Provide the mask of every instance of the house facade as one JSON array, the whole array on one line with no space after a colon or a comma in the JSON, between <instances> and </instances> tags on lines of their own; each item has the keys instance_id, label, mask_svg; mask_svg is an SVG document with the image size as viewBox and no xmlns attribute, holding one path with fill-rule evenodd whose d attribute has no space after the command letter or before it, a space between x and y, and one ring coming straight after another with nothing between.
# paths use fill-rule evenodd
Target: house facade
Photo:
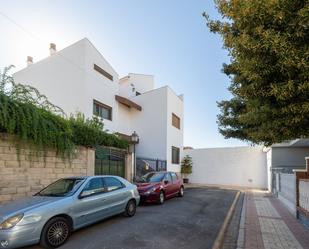
<instances>
[{"instance_id":1,"label":"house facade","mask_svg":"<svg viewBox=\"0 0 309 249\"><path fill-rule=\"evenodd\" d=\"M39 90L42 94L46 95L51 102L63 109L68 116L81 111L88 119L95 115L103 118L104 129L130 139L131 134L135 131L139 136L139 142L136 146L136 158L158 159L166 163L166 169L179 172L181 153L183 146L183 95L178 95L168 86L155 88L153 75L135 74L131 73L121 79L113 68L86 37L68 47L56 52L56 45L51 44L49 57L35 63L28 61L28 66L12 75L16 82L33 86Z\"/></svg>"}]
</instances>

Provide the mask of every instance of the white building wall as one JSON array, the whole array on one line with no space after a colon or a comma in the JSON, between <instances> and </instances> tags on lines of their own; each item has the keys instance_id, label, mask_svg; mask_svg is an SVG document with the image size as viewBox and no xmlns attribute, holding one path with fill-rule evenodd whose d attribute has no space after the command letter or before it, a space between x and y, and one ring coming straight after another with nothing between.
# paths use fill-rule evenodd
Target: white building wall
<instances>
[{"instance_id":1,"label":"white building wall","mask_svg":"<svg viewBox=\"0 0 309 249\"><path fill-rule=\"evenodd\" d=\"M43 94L47 96L52 103L62 108L68 116L81 111L88 118L93 117L93 99L112 107L112 121L108 120L103 120L104 124L104 128L110 131L116 131L117 127L118 111L118 104L115 100L115 96L119 90L117 74L103 57L94 47L89 40L85 38L45 59L27 67L24 69L15 73L14 78L16 82L24 84L30 84L35 87ZM113 76L115 80L111 81L93 69L94 62L95 63Z\"/></svg>"},{"instance_id":2,"label":"white building wall","mask_svg":"<svg viewBox=\"0 0 309 249\"><path fill-rule=\"evenodd\" d=\"M136 147L136 152L137 156L152 158L157 159L162 159L166 160L167 154L166 156L167 126L167 93L166 88L161 88L152 90L131 99L133 101L142 107L142 111L138 111L133 109L131 111L131 126L132 130L137 132L140 138L139 144Z\"/></svg>"},{"instance_id":3,"label":"white building wall","mask_svg":"<svg viewBox=\"0 0 309 249\"><path fill-rule=\"evenodd\" d=\"M183 126L184 122L183 107L183 99L176 95L171 89L167 87L167 142L167 160L168 170L178 172L180 172L180 164L172 164L172 146L174 146L180 148L180 162L182 157L183 143ZM180 118L180 129L178 129L172 125L172 112Z\"/></svg>"},{"instance_id":4,"label":"white building wall","mask_svg":"<svg viewBox=\"0 0 309 249\"><path fill-rule=\"evenodd\" d=\"M116 72L111 66L90 42L86 39L84 39L85 45L85 69L87 72L85 76L86 88L86 92L83 94L86 99L87 110L85 114L88 118L93 116L93 101L94 99L108 106L112 107L112 120L103 119L104 128L112 132L117 132L118 116L118 104L115 100L115 95L119 92L118 75ZM95 63L97 65L113 76L113 82L98 72L93 69Z\"/></svg>"},{"instance_id":5,"label":"white building wall","mask_svg":"<svg viewBox=\"0 0 309 249\"><path fill-rule=\"evenodd\" d=\"M140 74L129 73L125 78L120 79L119 84L120 86L119 91L120 95L128 98L136 96L136 92L143 93L150 91L154 89L154 76L150 75Z\"/></svg>"},{"instance_id":6,"label":"white building wall","mask_svg":"<svg viewBox=\"0 0 309 249\"><path fill-rule=\"evenodd\" d=\"M201 149L185 150L183 155L190 155L193 160L193 173L189 177L191 183L223 185L267 189L267 171L266 154L262 151L262 147L236 147L234 148L219 148Z\"/></svg>"},{"instance_id":7,"label":"white building wall","mask_svg":"<svg viewBox=\"0 0 309 249\"><path fill-rule=\"evenodd\" d=\"M112 107L112 120L103 120L105 129L111 132L119 132L130 136L135 130L140 138L140 142L137 146L137 155L143 157L165 160L167 161L168 170L180 171L179 165L171 165L171 146L179 147L182 151L183 143L183 100L178 96L169 88L165 87L154 89L154 77L150 75L129 73L127 76L119 80L118 74L97 50L88 39L84 38L70 46L14 74L16 82L24 84L29 84L37 88L41 93L46 95L51 102L62 108L67 115L75 114L80 111L88 118L92 118L93 114L93 99ZM115 95L119 95L130 99L138 104L142 107L142 111L127 107L119 103L115 99ZM113 82L93 69L94 63L113 76ZM181 118L181 131L172 126L172 112ZM136 97L136 92L142 93ZM131 91L134 86L135 91Z\"/></svg>"},{"instance_id":8,"label":"white building wall","mask_svg":"<svg viewBox=\"0 0 309 249\"><path fill-rule=\"evenodd\" d=\"M87 108L86 100L84 94L86 90L85 79L85 73L83 69L85 64L84 55L85 47L85 43L78 42L55 54L45 59L27 67L22 70L17 72L13 75L15 82L33 86L39 90L41 94L46 95L50 102L60 107L69 115L72 113L81 112L85 112ZM76 50L84 51L80 53L76 53Z\"/></svg>"},{"instance_id":9,"label":"white building wall","mask_svg":"<svg viewBox=\"0 0 309 249\"><path fill-rule=\"evenodd\" d=\"M117 128L117 132L127 135L131 135L133 133L132 124L132 113L136 111L122 104L118 103L118 113Z\"/></svg>"},{"instance_id":10,"label":"white building wall","mask_svg":"<svg viewBox=\"0 0 309 249\"><path fill-rule=\"evenodd\" d=\"M266 151L267 165L267 189L268 191L272 191L272 172L271 168L272 164L272 151L269 147Z\"/></svg>"}]
</instances>

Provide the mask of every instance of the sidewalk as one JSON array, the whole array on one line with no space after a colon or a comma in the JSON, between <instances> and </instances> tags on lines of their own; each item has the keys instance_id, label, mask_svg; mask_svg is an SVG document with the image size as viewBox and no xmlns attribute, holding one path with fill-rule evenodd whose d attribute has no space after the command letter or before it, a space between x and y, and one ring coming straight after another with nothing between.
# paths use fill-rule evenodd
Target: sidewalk
<instances>
[{"instance_id":1,"label":"sidewalk","mask_svg":"<svg viewBox=\"0 0 309 249\"><path fill-rule=\"evenodd\" d=\"M309 230L299 223L293 215L283 206L279 200L270 196L266 192L258 191L247 191L244 199L238 239L238 248L253 249L309 249Z\"/></svg>"}]
</instances>

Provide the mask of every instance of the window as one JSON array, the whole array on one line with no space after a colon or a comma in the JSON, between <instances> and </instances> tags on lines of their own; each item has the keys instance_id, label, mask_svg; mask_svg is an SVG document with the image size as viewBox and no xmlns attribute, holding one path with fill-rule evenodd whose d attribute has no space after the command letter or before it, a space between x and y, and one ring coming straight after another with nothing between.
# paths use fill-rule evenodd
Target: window
<instances>
[{"instance_id":1,"label":"window","mask_svg":"<svg viewBox=\"0 0 309 249\"><path fill-rule=\"evenodd\" d=\"M149 173L148 173L141 178L140 181L141 182L154 183L161 182L163 177L164 177L164 173L159 173L151 172Z\"/></svg>"},{"instance_id":2,"label":"window","mask_svg":"<svg viewBox=\"0 0 309 249\"><path fill-rule=\"evenodd\" d=\"M100 117L104 119L112 120L112 107L106 105L95 100L93 102L93 114Z\"/></svg>"},{"instance_id":3,"label":"window","mask_svg":"<svg viewBox=\"0 0 309 249\"><path fill-rule=\"evenodd\" d=\"M124 184L122 183L117 179L113 177L105 177L104 179L106 190L107 188L107 192L113 191L119 189L123 188L124 186Z\"/></svg>"},{"instance_id":4,"label":"window","mask_svg":"<svg viewBox=\"0 0 309 249\"><path fill-rule=\"evenodd\" d=\"M94 70L96 71L105 77L112 81L113 81L113 76L100 67L98 65L94 64Z\"/></svg>"},{"instance_id":5,"label":"window","mask_svg":"<svg viewBox=\"0 0 309 249\"><path fill-rule=\"evenodd\" d=\"M171 174L173 182L177 181L178 179L177 175L175 174L177 173L172 172Z\"/></svg>"},{"instance_id":6,"label":"window","mask_svg":"<svg viewBox=\"0 0 309 249\"><path fill-rule=\"evenodd\" d=\"M176 147L172 146L172 163L175 164L179 164L180 158L180 149Z\"/></svg>"},{"instance_id":7,"label":"window","mask_svg":"<svg viewBox=\"0 0 309 249\"><path fill-rule=\"evenodd\" d=\"M180 129L180 118L176 115L173 113L172 114L172 125L177 128Z\"/></svg>"},{"instance_id":8,"label":"window","mask_svg":"<svg viewBox=\"0 0 309 249\"><path fill-rule=\"evenodd\" d=\"M171 184L172 181L172 178L170 174L171 173L166 173L164 177L164 180L168 180Z\"/></svg>"},{"instance_id":9,"label":"window","mask_svg":"<svg viewBox=\"0 0 309 249\"><path fill-rule=\"evenodd\" d=\"M103 193L105 190L104 185L102 179L103 178L92 178L87 184L83 191L83 192L87 192L87 196L88 195Z\"/></svg>"},{"instance_id":10,"label":"window","mask_svg":"<svg viewBox=\"0 0 309 249\"><path fill-rule=\"evenodd\" d=\"M51 184L36 194L36 195L41 196L67 196L73 194L81 185L84 181L84 179L82 178L78 179L80 178L72 179L74 178L70 179L61 179Z\"/></svg>"}]
</instances>

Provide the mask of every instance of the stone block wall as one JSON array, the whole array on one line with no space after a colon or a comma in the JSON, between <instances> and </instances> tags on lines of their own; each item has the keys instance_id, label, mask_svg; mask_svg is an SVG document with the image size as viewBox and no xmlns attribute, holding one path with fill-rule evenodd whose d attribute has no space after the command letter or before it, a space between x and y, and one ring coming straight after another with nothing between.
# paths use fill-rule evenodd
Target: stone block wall
<instances>
[{"instance_id":1,"label":"stone block wall","mask_svg":"<svg viewBox=\"0 0 309 249\"><path fill-rule=\"evenodd\" d=\"M30 196L57 179L70 176L93 175L94 173L95 150L79 147L78 147L74 158L70 161L57 156L55 151L48 151L43 155L45 153L34 151L28 146L24 144L20 147L16 147L16 143L13 138L13 137L6 134L0 134L0 203L6 202L27 196Z\"/></svg>"}]
</instances>

